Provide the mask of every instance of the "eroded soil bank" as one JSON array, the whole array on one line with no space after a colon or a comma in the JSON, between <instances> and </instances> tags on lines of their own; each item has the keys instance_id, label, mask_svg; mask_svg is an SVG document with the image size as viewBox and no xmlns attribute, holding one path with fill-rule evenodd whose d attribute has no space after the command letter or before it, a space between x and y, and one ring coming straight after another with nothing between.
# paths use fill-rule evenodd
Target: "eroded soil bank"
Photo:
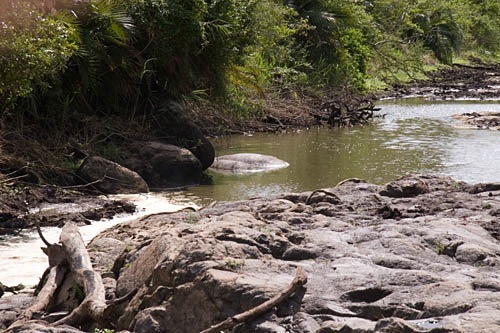
<instances>
[{"instance_id":1,"label":"eroded soil bank","mask_svg":"<svg viewBox=\"0 0 500 333\"><path fill-rule=\"evenodd\" d=\"M468 185L449 178L429 176L408 176L382 186L367 183L357 179L347 180L330 189L235 202L217 203L196 212L157 214L119 225L97 236L88 247L95 268L102 276L106 286L106 298L110 300L132 293L133 297L124 304L108 327L136 332L198 332L228 317L249 309L277 294L289 284L299 266L305 270L309 280L305 286L263 316L237 326L235 332L493 332L499 331L500 305L500 184ZM33 299L31 295L20 294L0 299L1 328L8 326ZM72 309L74 293L62 289L57 299L44 314ZM49 332L44 322L25 324L12 332ZM92 330L94 326L88 325L79 329Z\"/></svg>"}]
</instances>

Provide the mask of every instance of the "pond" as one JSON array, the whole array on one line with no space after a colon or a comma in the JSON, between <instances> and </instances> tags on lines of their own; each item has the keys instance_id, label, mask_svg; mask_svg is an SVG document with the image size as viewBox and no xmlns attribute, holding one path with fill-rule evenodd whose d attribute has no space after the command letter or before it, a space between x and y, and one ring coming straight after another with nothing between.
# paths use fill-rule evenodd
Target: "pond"
<instances>
[{"instance_id":1,"label":"pond","mask_svg":"<svg viewBox=\"0 0 500 333\"><path fill-rule=\"evenodd\" d=\"M211 172L213 184L194 187L183 193L199 198L201 205L213 201L245 199L256 196L265 196L286 192L296 192L335 186L339 182L347 178L359 178L375 183L382 184L409 173L421 173L446 175L468 182L483 182L500 181L500 131L461 129L451 115L459 113L489 111L500 112L500 103L496 101L427 101L420 99L405 99L379 102L383 116L367 126L350 128L318 128L278 134L260 133L224 137L213 140L218 155L246 152L272 155L290 163L288 168L265 173L246 175L223 175Z\"/></svg>"},{"instance_id":2,"label":"pond","mask_svg":"<svg viewBox=\"0 0 500 333\"><path fill-rule=\"evenodd\" d=\"M297 192L330 187L345 179L354 177L381 184L408 173L428 173L446 175L468 182L500 182L500 131L460 129L450 115L459 113L489 111L500 112L500 102L461 101L431 102L413 99L379 102L385 117L376 119L373 123L367 126L351 128L318 128L278 134L257 133L250 135L238 135L219 138L213 141L218 155L246 152L272 155L288 162L289 167L271 172L239 176L218 174L211 172L212 184L193 187L187 190L141 195L128 197L142 209L136 215L123 217L105 222L99 222L82 229L85 239L89 240L101 230L122 221L146 214L161 211L174 210L186 205L206 205L213 201L238 200L258 196L268 196L285 192ZM0 244L0 281L8 285L23 283L29 286L36 284L47 265L47 258L40 250L41 243L35 231L27 231ZM45 228L44 232L51 242L57 242L60 230L56 228Z\"/></svg>"}]
</instances>

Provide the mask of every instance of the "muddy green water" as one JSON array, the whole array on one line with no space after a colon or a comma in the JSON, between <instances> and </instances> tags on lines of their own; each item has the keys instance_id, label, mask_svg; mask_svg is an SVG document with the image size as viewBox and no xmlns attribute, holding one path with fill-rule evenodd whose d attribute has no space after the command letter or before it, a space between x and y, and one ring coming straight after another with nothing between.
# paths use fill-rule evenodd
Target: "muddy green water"
<instances>
[{"instance_id":1,"label":"muddy green water","mask_svg":"<svg viewBox=\"0 0 500 333\"><path fill-rule=\"evenodd\" d=\"M291 164L288 168L270 172L250 175L222 175L211 172L214 184L195 187L184 191L184 195L201 198L199 202L203 204L215 200L236 200L259 196L267 196L284 192L295 192L335 186L339 181L353 177L381 184L408 173L428 173L446 175L469 182L500 181L500 131L460 129L457 122L450 117L454 114L468 112L495 111L500 113L500 102L460 101L426 101L419 99L402 100L379 102L385 117L376 120L369 126L350 128L314 128L297 132L276 134L256 133L252 135L239 135L219 138L213 141L218 155L248 152L273 155Z\"/></svg>"}]
</instances>

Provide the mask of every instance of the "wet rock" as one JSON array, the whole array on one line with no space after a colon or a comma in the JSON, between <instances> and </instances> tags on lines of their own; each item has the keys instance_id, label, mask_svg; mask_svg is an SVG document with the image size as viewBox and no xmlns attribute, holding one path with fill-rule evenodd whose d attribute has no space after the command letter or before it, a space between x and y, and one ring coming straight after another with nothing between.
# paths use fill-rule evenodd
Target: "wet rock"
<instances>
[{"instance_id":1,"label":"wet rock","mask_svg":"<svg viewBox=\"0 0 500 333\"><path fill-rule=\"evenodd\" d=\"M481 129L500 130L500 113L496 112L473 112L471 113L466 113L454 115L452 117L460 121L461 123L460 127L466 128L477 129Z\"/></svg>"},{"instance_id":2,"label":"wet rock","mask_svg":"<svg viewBox=\"0 0 500 333\"><path fill-rule=\"evenodd\" d=\"M135 172L114 162L108 160L97 156L92 156L85 159L83 163L77 171L78 176L87 182L92 184L93 187L106 194L129 193L135 193L148 192L149 189L144 179Z\"/></svg>"},{"instance_id":3,"label":"wet rock","mask_svg":"<svg viewBox=\"0 0 500 333\"><path fill-rule=\"evenodd\" d=\"M489 192L500 191L500 183L481 183L479 184L473 185L470 189L470 193L476 194L485 192Z\"/></svg>"},{"instance_id":4,"label":"wet rock","mask_svg":"<svg viewBox=\"0 0 500 333\"><path fill-rule=\"evenodd\" d=\"M181 187L200 184L202 176L202 164L189 150L172 145L156 142L142 142L133 144L128 147L129 155L122 164L130 169L135 171L144 178L150 188L161 189Z\"/></svg>"}]
</instances>

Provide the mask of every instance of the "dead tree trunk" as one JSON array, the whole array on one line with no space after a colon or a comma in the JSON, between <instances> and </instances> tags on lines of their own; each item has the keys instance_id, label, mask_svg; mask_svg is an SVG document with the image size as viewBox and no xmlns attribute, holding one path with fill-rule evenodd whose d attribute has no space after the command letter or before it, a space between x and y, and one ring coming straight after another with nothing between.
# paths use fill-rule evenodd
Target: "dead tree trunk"
<instances>
[{"instance_id":1,"label":"dead tree trunk","mask_svg":"<svg viewBox=\"0 0 500 333\"><path fill-rule=\"evenodd\" d=\"M83 283L85 294L86 296L80 305L67 316L54 323L54 325L61 325L63 324L72 325L83 322L88 317L101 324L105 319L105 311L107 306L105 299L105 289L100 275L93 270L89 255L86 248L77 226L73 223L67 223L62 229L60 238L60 242L67 256L67 260L71 270L76 273L78 277Z\"/></svg>"}]
</instances>

